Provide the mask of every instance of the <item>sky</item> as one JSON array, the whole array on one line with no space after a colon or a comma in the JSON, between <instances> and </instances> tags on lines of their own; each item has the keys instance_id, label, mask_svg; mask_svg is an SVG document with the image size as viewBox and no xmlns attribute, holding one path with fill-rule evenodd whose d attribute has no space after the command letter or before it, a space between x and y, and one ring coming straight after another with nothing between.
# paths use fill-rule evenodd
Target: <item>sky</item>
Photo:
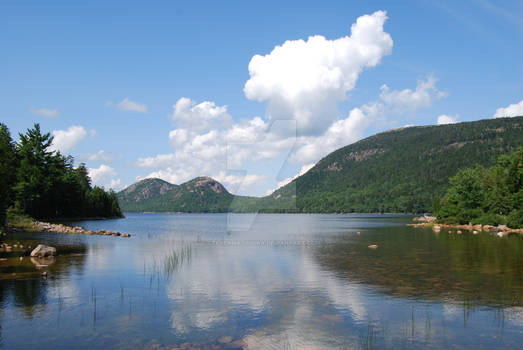
<instances>
[{"instance_id":1,"label":"sky","mask_svg":"<svg viewBox=\"0 0 523 350\"><path fill-rule=\"evenodd\" d=\"M225 1L12 1L0 1L0 121L8 126L14 139L36 123L54 136L52 149L74 157L76 165L86 163L94 185L120 190L139 180L156 176L177 185L198 176L210 176L223 183L230 192L258 196L266 195L300 175L332 151L381 131L408 126L442 124L523 115L523 2L514 0L499 2L491 0L433 1Z\"/></svg>"}]
</instances>

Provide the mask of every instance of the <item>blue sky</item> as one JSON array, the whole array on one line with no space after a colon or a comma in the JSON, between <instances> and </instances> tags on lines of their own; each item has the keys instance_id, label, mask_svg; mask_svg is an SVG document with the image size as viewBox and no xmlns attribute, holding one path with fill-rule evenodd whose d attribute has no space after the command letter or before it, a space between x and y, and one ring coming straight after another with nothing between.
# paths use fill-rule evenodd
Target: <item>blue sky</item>
<instances>
[{"instance_id":1,"label":"blue sky","mask_svg":"<svg viewBox=\"0 0 523 350\"><path fill-rule=\"evenodd\" d=\"M433 2L429 1L337 1L319 2L171 1L139 2L1 1L0 6L0 118L10 129L14 138L36 122L55 135L55 148L86 163L96 184L120 189L144 177L158 176L177 184L199 175L212 176L223 182L230 191L260 196L285 183L333 150L380 131L410 125L424 125L523 114L523 2L515 1L466 0Z\"/></svg>"}]
</instances>

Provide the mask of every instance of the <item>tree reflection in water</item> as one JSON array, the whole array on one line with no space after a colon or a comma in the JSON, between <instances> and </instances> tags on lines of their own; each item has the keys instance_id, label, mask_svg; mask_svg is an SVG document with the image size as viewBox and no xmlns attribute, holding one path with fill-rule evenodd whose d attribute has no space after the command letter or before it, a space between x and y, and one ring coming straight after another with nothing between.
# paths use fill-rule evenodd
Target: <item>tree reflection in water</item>
<instances>
[{"instance_id":1,"label":"tree reflection in water","mask_svg":"<svg viewBox=\"0 0 523 350\"><path fill-rule=\"evenodd\" d=\"M50 259L37 259L24 256L21 261L19 257L11 257L0 262L0 303L2 311L5 305L9 303L23 311L23 315L32 319L39 310L44 311L47 303L47 291L49 287L55 287L60 280L66 279L73 269L77 272L81 272L85 263L86 249L82 244L75 246L69 246L57 247L58 257ZM43 271L47 272L47 277L42 276Z\"/></svg>"}]
</instances>

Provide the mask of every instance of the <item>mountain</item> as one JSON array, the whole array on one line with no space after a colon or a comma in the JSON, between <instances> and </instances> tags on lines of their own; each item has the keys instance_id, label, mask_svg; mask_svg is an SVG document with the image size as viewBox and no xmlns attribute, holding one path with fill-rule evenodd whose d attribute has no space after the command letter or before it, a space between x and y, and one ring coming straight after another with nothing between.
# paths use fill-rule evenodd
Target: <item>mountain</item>
<instances>
[{"instance_id":1,"label":"mountain","mask_svg":"<svg viewBox=\"0 0 523 350\"><path fill-rule=\"evenodd\" d=\"M151 198L156 198L180 186L171 184L163 180L155 178L148 178L135 183L128 187L124 190L118 193L119 202L124 202L128 205L135 203L141 203L150 199Z\"/></svg>"},{"instance_id":2,"label":"mountain","mask_svg":"<svg viewBox=\"0 0 523 350\"><path fill-rule=\"evenodd\" d=\"M523 117L485 120L447 125L410 127L383 132L336 150L321 160L305 174L271 194L273 202L286 201L296 194L296 209L300 212L416 212L430 211L434 195L442 195L447 187L449 178L457 173L459 169L477 164L488 166L495 164L498 156L523 145Z\"/></svg>"},{"instance_id":3,"label":"mountain","mask_svg":"<svg viewBox=\"0 0 523 350\"><path fill-rule=\"evenodd\" d=\"M408 127L380 133L339 149L326 156L305 174L267 196L259 198L232 195L219 183L209 178L197 178L179 186L175 186L161 194L142 199L133 194L144 184L137 183L117 194L123 211L174 211L195 212L238 211L253 212L257 211L274 212L419 212L430 211L434 196L441 196L448 186L448 179L460 169L478 164L485 166L492 166L499 156L523 145L523 117L483 120L479 121L445 125ZM128 201L129 195L134 195L135 201ZM163 180L149 179L154 184ZM155 193L154 188L145 193ZM135 190L129 190L136 185Z\"/></svg>"},{"instance_id":4,"label":"mountain","mask_svg":"<svg viewBox=\"0 0 523 350\"><path fill-rule=\"evenodd\" d=\"M207 177L199 177L179 185L173 185L165 181L158 179L146 179L138 182L130 186L117 194L120 204L124 211L161 211L184 212L224 212L228 211L234 196L228 192L223 185L211 178Z\"/></svg>"}]
</instances>

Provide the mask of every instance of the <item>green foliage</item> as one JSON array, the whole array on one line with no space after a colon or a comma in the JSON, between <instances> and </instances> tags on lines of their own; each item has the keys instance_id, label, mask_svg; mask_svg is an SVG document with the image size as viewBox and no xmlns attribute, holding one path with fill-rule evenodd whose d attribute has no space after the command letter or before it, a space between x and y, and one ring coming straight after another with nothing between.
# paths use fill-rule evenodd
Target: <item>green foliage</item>
<instances>
[{"instance_id":1,"label":"green foliage","mask_svg":"<svg viewBox=\"0 0 523 350\"><path fill-rule=\"evenodd\" d=\"M68 164L66 165L60 154L48 151L53 139L49 133L42 134L39 125L35 124L34 128L28 129L27 134L20 134L20 140L17 146L18 155L20 163L16 173L17 175L16 183L14 187L16 202L19 208L23 211L35 217L39 214L43 214L43 216L54 216L48 214L54 210L51 199L53 189L56 180L60 174Z\"/></svg>"},{"instance_id":2,"label":"green foliage","mask_svg":"<svg viewBox=\"0 0 523 350\"><path fill-rule=\"evenodd\" d=\"M478 166L474 168L469 168L462 170L455 176L450 179L451 186L446 193L443 206L440 208L439 215L441 218L454 217L459 223L463 224L473 221L471 220L483 214L479 208L485 199L485 195L482 180L484 176L484 169Z\"/></svg>"},{"instance_id":3,"label":"green foliage","mask_svg":"<svg viewBox=\"0 0 523 350\"><path fill-rule=\"evenodd\" d=\"M13 207L9 207L6 213L8 218L10 228L13 227L23 230L27 232L32 232L37 230L35 224L35 220L28 215L23 213L21 210Z\"/></svg>"},{"instance_id":4,"label":"green foliage","mask_svg":"<svg viewBox=\"0 0 523 350\"><path fill-rule=\"evenodd\" d=\"M492 225L496 226L502 224L506 224L507 222L506 218L498 214L490 213L483 213L479 210L477 214L481 216L473 217L470 222L474 224L488 225Z\"/></svg>"},{"instance_id":5,"label":"green foliage","mask_svg":"<svg viewBox=\"0 0 523 350\"><path fill-rule=\"evenodd\" d=\"M16 154L15 145L12 140L8 129L4 124L0 123L0 227L3 227L6 218L5 211L13 199L13 192L12 188L16 179L16 171L18 160Z\"/></svg>"},{"instance_id":6,"label":"green foliage","mask_svg":"<svg viewBox=\"0 0 523 350\"><path fill-rule=\"evenodd\" d=\"M512 228L523 227L523 209L517 209L519 210L514 210L508 215L507 220L507 225Z\"/></svg>"},{"instance_id":7,"label":"green foliage","mask_svg":"<svg viewBox=\"0 0 523 350\"><path fill-rule=\"evenodd\" d=\"M442 204L437 217L444 222L486 224L493 225L506 224L510 227L515 228L523 227L522 210L523 182L523 147L519 148L508 155L503 155L499 157L497 164L488 169L478 166L461 170L458 174L450 179L450 186L442 200Z\"/></svg>"},{"instance_id":8,"label":"green foliage","mask_svg":"<svg viewBox=\"0 0 523 350\"><path fill-rule=\"evenodd\" d=\"M25 134L20 134L20 142L15 145L11 140L6 126L0 124L0 155L1 161L0 172L1 178L0 183L2 198L1 216L5 215L5 209L10 205L14 205L19 212L35 218L61 218L84 217L109 217L122 216L115 193L98 188L91 189L91 182L85 164L81 164L75 169L73 165L74 161L72 157L65 157L58 152L48 150L54 138L48 133L42 133L39 125L35 124L33 128L28 129Z\"/></svg>"},{"instance_id":9,"label":"green foliage","mask_svg":"<svg viewBox=\"0 0 523 350\"><path fill-rule=\"evenodd\" d=\"M432 213L435 217L436 216L439 214L441 207L441 200L439 196L437 195L436 194L433 198L432 205Z\"/></svg>"}]
</instances>

